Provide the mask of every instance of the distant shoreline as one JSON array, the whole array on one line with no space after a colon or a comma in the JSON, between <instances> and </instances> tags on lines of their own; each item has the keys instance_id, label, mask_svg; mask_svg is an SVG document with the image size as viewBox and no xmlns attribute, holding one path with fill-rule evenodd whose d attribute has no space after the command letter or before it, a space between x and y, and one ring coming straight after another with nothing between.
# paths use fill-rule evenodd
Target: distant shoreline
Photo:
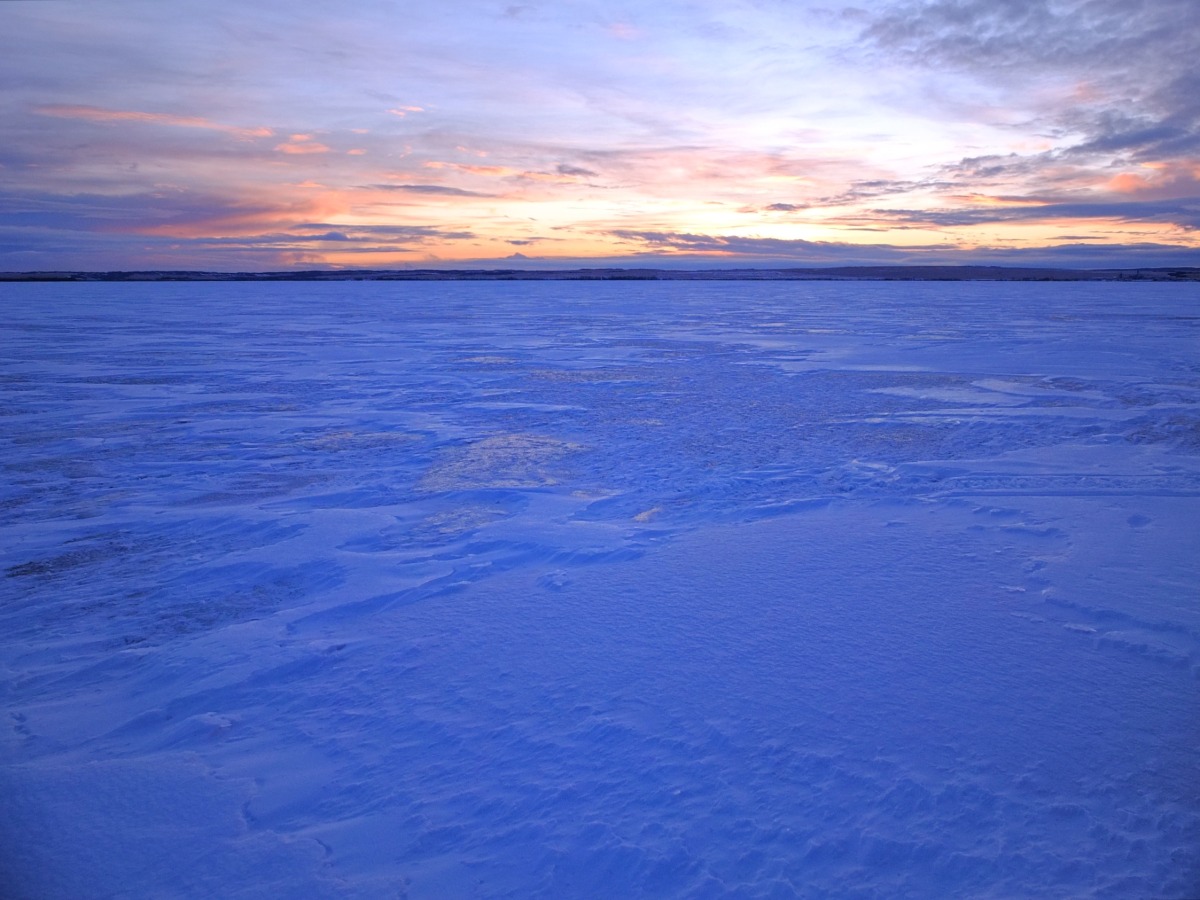
<instances>
[{"instance_id":1,"label":"distant shoreline","mask_svg":"<svg viewBox=\"0 0 1200 900\"><path fill-rule=\"evenodd\" d=\"M1181 282L1200 281L1200 267L1151 267L1073 270L1069 269L990 266L860 266L820 268L747 268L716 270L682 270L641 268L507 269L378 269L241 272L172 271L168 270L87 272L67 271L0 272L0 282L113 282L278 281L746 281L1130 281Z\"/></svg>"}]
</instances>

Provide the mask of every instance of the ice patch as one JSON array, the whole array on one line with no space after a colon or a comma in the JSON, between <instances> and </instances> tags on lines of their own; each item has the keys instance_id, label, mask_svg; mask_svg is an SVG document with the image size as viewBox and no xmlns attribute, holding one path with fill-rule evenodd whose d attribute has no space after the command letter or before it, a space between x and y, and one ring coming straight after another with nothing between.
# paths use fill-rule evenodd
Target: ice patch
<instances>
[{"instance_id":1,"label":"ice patch","mask_svg":"<svg viewBox=\"0 0 1200 900\"><path fill-rule=\"evenodd\" d=\"M524 434L508 434L486 437L465 446L444 451L440 460L434 463L418 483L418 489L428 492L477 490L503 488L528 488L549 487L560 483L559 465L567 456L585 449L579 443L543 436Z\"/></svg>"}]
</instances>

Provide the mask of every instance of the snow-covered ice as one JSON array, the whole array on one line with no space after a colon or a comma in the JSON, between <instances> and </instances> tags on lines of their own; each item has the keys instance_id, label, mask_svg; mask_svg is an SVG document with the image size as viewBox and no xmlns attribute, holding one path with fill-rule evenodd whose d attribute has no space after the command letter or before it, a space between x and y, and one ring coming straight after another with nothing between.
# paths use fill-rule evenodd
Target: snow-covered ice
<instances>
[{"instance_id":1,"label":"snow-covered ice","mask_svg":"<svg viewBox=\"0 0 1200 900\"><path fill-rule=\"evenodd\" d=\"M0 674L6 719L0 740L0 891L6 898L311 897L1197 897L1200 887L1200 299L1194 286L1168 284L628 282L396 283L5 284L0 295Z\"/></svg>"}]
</instances>

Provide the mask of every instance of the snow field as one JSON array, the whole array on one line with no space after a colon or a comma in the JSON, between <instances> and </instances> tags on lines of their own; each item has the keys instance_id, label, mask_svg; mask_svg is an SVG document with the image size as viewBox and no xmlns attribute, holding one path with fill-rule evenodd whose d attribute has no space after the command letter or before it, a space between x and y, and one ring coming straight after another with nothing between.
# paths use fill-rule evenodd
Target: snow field
<instances>
[{"instance_id":1,"label":"snow field","mask_svg":"<svg viewBox=\"0 0 1200 900\"><path fill-rule=\"evenodd\" d=\"M0 739L0 882L13 897L1178 897L1200 890L1197 733L1200 680L1200 313L1189 285L969 283L345 283L5 285L0 360L0 678L9 726Z\"/></svg>"}]
</instances>

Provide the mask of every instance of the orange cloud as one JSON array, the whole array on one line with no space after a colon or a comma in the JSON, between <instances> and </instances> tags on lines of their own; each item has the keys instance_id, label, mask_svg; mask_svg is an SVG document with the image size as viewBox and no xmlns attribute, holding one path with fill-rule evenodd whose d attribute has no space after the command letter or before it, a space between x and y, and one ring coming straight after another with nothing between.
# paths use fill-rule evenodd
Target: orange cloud
<instances>
[{"instance_id":1,"label":"orange cloud","mask_svg":"<svg viewBox=\"0 0 1200 900\"><path fill-rule=\"evenodd\" d=\"M212 130L230 134L240 138L268 137L273 135L273 130L264 127L248 128L227 125L199 117L180 116L172 114L135 111L113 110L81 105L54 105L39 106L34 111L42 115L98 122L135 122Z\"/></svg>"},{"instance_id":2,"label":"orange cloud","mask_svg":"<svg viewBox=\"0 0 1200 900\"><path fill-rule=\"evenodd\" d=\"M503 177L522 174L519 170L503 166L487 166L435 161L431 161L424 164L425 168L440 169L449 168L474 174L492 177Z\"/></svg>"},{"instance_id":3,"label":"orange cloud","mask_svg":"<svg viewBox=\"0 0 1200 900\"><path fill-rule=\"evenodd\" d=\"M270 232L283 232L303 223L328 219L343 214L350 204L335 191L327 190L315 195L310 193L303 199L281 202L269 196L250 198L224 205L201 204L190 210L182 203L174 221L145 225L129 229L118 229L129 233L180 238L226 238L250 236ZM321 187L314 184L307 184L303 187Z\"/></svg>"},{"instance_id":4,"label":"orange cloud","mask_svg":"<svg viewBox=\"0 0 1200 900\"><path fill-rule=\"evenodd\" d=\"M314 140L311 135L303 134L292 134L288 142L277 145L274 150L288 154L316 154L330 152L331 148Z\"/></svg>"},{"instance_id":5,"label":"orange cloud","mask_svg":"<svg viewBox=\"0 0 1200 900\"><path fill-rule=\"evenodd\" d=\"M1139 167L1142 172L1122 172L1104 183L1108 189L1121 194L1138 194L1143 198L1162 199L1195 196L1200 186L1200 161L1193 159L1178 159L1180 160L1142 162Z\"/></svg>"},{"instance_id":6,"label":"orange cloud","mask_svg":"<svg viewBox=\"0 0 1200 900\"><path fill-rule=\"evenodd\" d=\"M1144 190L1150 186L1149 180L1135 173L1123 173L1114 177L1107 182L1107 187L1119 193L1133 193Z\"/></svg>"},{"instance_id":7,"label":"orange cloud","mask_svg":"<svg viewBox=\"0 0 1200 900\"><path fill-rule=\"evenodd\" d=\"M402 107L392 108L388 109L388 112L399 117L404 117L411 113L425 112L424 108L417 106L404 106Z\"/></svg>"}]
</instances>

